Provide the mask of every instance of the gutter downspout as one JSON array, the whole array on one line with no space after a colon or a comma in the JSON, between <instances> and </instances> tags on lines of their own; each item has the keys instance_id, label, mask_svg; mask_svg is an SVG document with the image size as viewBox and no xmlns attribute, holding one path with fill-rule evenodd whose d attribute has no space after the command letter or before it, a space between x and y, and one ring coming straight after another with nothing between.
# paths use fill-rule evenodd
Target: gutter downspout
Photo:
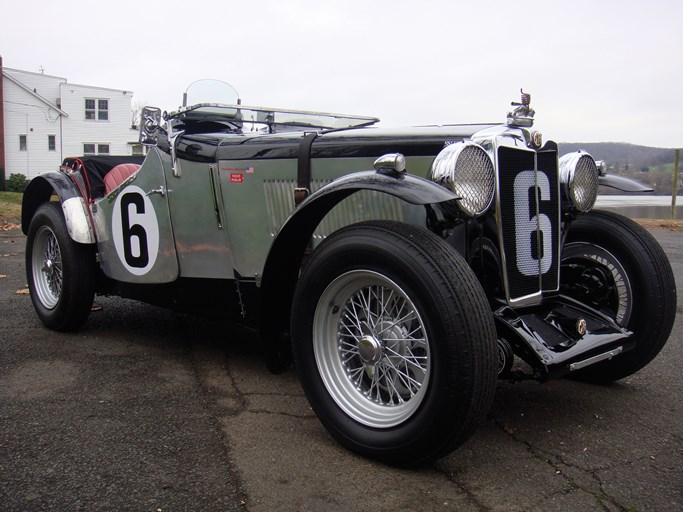
<instances>
[{"instance_id":1,"label":"gutter downspout","mask_svg":"<svg viewBox=\"0 0 683 512\"><path fill-rule=\"evenodd\" d=\"M0 191L5 191L6 187L5 150L5 138L4 115L4 78L3 71L2 58L0 55Z\"/></svg>"}]
</instances>

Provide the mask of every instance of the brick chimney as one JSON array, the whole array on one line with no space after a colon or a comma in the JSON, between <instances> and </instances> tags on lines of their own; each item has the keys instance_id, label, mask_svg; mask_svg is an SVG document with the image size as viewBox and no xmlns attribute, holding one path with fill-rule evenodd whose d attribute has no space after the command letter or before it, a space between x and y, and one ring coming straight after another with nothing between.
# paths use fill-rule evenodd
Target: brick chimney
<instances>
[{"instance_id":1,"label":"brick chimney","mask_svg":"<svg viewBox=\"0 0 683 512\"><path fill-rule=\"evenodd\" d=\"M5 167L5 140L4 117L4 79L2 69L3 69L2 62L2 58L0 55L0 191L4 191L6 186Z\"/></svg>"}]
</instances>

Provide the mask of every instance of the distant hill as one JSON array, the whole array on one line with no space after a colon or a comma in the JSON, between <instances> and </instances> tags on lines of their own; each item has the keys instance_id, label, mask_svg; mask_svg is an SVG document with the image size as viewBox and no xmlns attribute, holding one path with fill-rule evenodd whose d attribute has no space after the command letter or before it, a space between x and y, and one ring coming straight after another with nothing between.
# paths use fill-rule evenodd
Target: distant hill
<instances>
[{"instance_id":1,"label":"distant hill","mask_svg":"<svg viewBox=\"0 0 683 512\"><path fill-rule=\"evenodd\" d=\"M675 148L656 148L625 143L559 143L560 156L581 149L587 151L597 160L604 160L607 166L608 173L630 177L647 184L655 189L655 193L661 195L670 195L672 190L672 183L675 154ZM683 193L679 189L679 194ZM679 165L683 165L682 161Z\"/></svg>"},{"instance_id":2,"label":"distant hill","mask_svg":"<svg viewBox=\"0 0 683 512\"><path fill-rule=\"evenodd\" d=\"M609 165L617 168L636 167L640 170L644 167L654 167L667 164L673 164L674 160L674 149L656 148L625 143L615 143L607 142L603 143L559 143L560 155L581 149L588 152L597 160L603 160Z\"/></svg>"}]
</instances>

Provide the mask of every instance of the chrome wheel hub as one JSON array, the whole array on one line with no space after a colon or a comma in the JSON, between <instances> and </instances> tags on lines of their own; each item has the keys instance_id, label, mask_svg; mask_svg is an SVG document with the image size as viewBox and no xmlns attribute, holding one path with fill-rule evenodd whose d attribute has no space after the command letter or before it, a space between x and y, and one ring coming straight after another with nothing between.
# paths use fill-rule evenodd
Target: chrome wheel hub
<instances>
[{"instance_id":1,"label":"chrome wheel hub","mask_svg":"<svg viewBox=\"0 0 683 512\"><path fill-rule=\"evenodd\" d=\"M382 342L370 334L359 338L358 343L358 352L361 359L366 366L373 366L380 361L383 353Z\"/></svg>"},{"instance_id":2,"label":"chrome wheel hub","mask_svg":"<svg viewBox=\"0 0 683 512\"><path fill-rule=\"evenodd\" d=\"M52 276L54 272L54 264L50 259L46 259L41 270L46 274L49 276Z\"/></svg>"}]
</instances>

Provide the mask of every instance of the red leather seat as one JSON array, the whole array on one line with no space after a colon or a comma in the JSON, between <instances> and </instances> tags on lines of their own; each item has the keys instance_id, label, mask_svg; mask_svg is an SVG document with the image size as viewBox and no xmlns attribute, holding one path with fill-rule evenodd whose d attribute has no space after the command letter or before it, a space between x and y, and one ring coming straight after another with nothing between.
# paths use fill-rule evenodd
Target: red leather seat
<instances>
[{"instance_id":1,"label":"red leather seat","mask_svg":"<svg viewBox=\"0 0 683 512\"><path fill-rule=\"evenodd\" d=\"M130 163L124 163L116 166L109 171L104 177L105 191L105 195L109 193L139 169L142 165Z\"/></svg>"}]
</instances>

